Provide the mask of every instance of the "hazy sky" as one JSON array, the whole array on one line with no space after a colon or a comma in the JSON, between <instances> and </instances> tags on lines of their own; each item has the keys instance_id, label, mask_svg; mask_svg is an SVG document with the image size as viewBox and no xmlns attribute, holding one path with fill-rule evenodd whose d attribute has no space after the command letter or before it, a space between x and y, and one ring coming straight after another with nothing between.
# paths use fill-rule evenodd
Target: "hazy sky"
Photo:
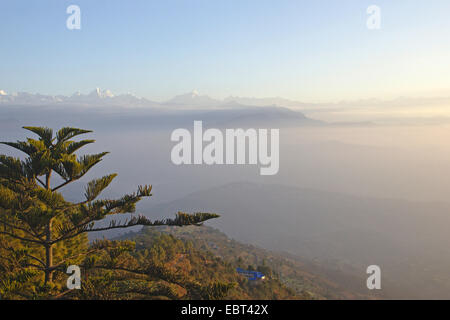
<instances>
[{"instance_id":1,"label":"hazy sky","mask_svg":"<svg viewBox=\"0 0 450 320\"><path fill-rule=\"evenodd\" d=\"M132 92L150 99L160 100L195 89L205 94L220 98L230 95L263 97L277 96L306 101L332 101L372 97L389 98L405 95L450 95L450 0L370 0L311 1L291 0L168 0L148 1L94 0L50 1L0 0L0 88L8 92L25 91L49 94L70 94L78 90L86 92L96 87L108 88L117 93ZM81 30L66 29L67 8L71 3L81 7ZM367 6L375 4L381 8L381 30L367 30Z\"/></svg>"}]
</instances>

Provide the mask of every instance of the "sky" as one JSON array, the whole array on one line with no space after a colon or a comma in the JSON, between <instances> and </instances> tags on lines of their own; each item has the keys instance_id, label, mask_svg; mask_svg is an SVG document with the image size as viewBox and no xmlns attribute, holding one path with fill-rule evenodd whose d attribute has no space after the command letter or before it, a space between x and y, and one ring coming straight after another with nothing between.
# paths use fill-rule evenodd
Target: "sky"
<instances>
[{"instance_id":1,"label":"sky","mask_svg":"<svg viewBox=\"0 0 450 320\"><path fill-rule=\"evenodd\" d=\"M195 90L216 98L223 98L228 96L267 97L279 96L300 101L319 102L374 98L387 99L402 96L450 96L450 0L342 0L338 1L264 0L129 0L71 0L0 0L0 89L9 92L26 92L69 95L76 91L89 92L98 87L109 89L115 93L132 93L157 101L168 99L175 95ZM81 30L68 30L66 8L73 3L81 8ZM370 5L377 5L381 10L381 30L368 30L366 23L369 16L366 11Z\"/></svg>"}]
</instances>

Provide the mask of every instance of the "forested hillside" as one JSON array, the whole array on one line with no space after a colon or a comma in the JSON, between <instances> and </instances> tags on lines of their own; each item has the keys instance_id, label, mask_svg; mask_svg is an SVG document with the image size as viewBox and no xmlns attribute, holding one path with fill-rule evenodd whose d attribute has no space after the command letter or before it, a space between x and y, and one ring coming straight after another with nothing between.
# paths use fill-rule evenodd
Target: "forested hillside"
<instances>
[{"instance_id":1,"label":"forested hillside","mask_svg":"<svg viewBox=\"0 0 450 320\"><path fill-rule=\"evenodd\" d=\"M133 239L136 243L136 248L140 250L153 250L153 256L161 256L161 251L167 265L182 273L190 273L192 277L204 278L207 274L208 281L217 280L235 281L239 279L237 287L230 292L229 298L285 299L289 298L308 299L334 299L365 298L364 294L343 287L314 271L314 266L305 264L285 253L269 251L228 238L225 234L216 229L206 226L199 227L191 226L180 228L161 227L145 228L141 232L125 234L119 239ZM248 282L237 276L236 267L260 271L266 275L269 280Z\"/></svg>"},{"instance_id":2,"label":"forested hillside","mask_svg":"<svg viewBox=\"0 0 450 320\"><path fill-rule=\"evenodd\" d=\"M181 279L173 288L177 293L179 299L223 299L311 299L307 293L298 293L282 284L278 278L267 265L245 265L241 262L240 266L263 272L267 277L263 280L249 280L236 272L236 262L225 259L208 250L204 244L207 239L201 238L194 241L187 240L187 238L179 239L172 235L168 229L155 229L145 228L137 234L130 233L117 240L129 239L136 242L136 256L148 256L153 265L159 266ZM202 296L185 289L192 283L201 283L212 288L210 292L203 292ZM222 295L214 291L217 282L230 290ZM196 234L195 229L202 229L208 227L194 227L194 229L186 230L187 234ZM174 230L174 234L185 232L180 230Z\"/></svg>"}]
</instances>

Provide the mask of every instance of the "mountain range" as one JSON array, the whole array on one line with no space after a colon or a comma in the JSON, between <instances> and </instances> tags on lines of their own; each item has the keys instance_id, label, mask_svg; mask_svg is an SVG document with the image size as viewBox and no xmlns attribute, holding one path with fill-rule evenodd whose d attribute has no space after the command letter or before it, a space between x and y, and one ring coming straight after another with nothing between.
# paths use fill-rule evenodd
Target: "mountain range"
<instances>
[{"instance_id":1,"label":"mountain range","mask_svg":"<svg viewBox=\"0 0 450 320\"><path fill-rule=\"evenodd\" d=\"M102 112L117 108L151 110L159 112L186 111L207 111L244 109L265 107L266 109L283 108L306 114L310 118L342 126L364 126L376 124L443 124L450 123L450 97L400 97L392 100L364 99L326 103L308 103L277 97L262 98L230 96L223 99L217 99L201 94L196 90L183 94L178 95L165 101L154 101L129 93L117 95L110 91L97 88L86 94L78 92L68 96L60 95L47 95L36 93L21 92L17 93L9 93L4 90L0 90L0 106L38 106L48 108L73 107L80 108L82 112L87 108L93 109L97 108Z\"/></svg>"},{"instance_id":2,"label":"mountain range","mask_svg":"<svg viewBox=\"0 0 450 320\"><path fill-rule=\"evenodd\" d=\"M270 98L258 98L238 97L230 96L222 100L212 98L206 95L201 95L197 90L176 96L166 101L158 102L139 97L131 93L116 95L109 90L104 90L96 88L88 94L77 92L69 96L59 95L47 95L36 93L20 92L10 94L3 90L0 90L0 105L77 105L94 107L99 106L130 107L159 107L181 109L208 109L237 108L243 105L248 106L266 106L295 107L295 108L311 106L311 104L307 104L278 97Z\"/></svg>"},{"instance_id":3,"label":"mountain range","mask_svg":"<svg viewBox=\"0 0 450 320\"><path fill-rule=\"evenodd\" d=\"M114 95L110 90L103 90L97 88L88 94L84 94L77 92L69 96L59 95L45 95L37 93L36 94L24 92L21 92L9 94L2 90L0 90L0 104L7 105L34 105L38 106L43 105L66 105L97 106L110 106L139 107L154 106L158 104L146 99L138 97L130 93L118 95Z\"/></svg>"},{"instance_id":4,"label":"mountain range","mask_svg":"<svg viewBox=\"0 0 450 320\"><path fill-rule=\"evenodd\" d=\"M286 126L323 125L323 122L306 117L303 113L289 108L276 105L246 105L229 99L217 100L204 95L200 95L197 91L177 96L165 102L155 102L129 94L115 95L109 90L102 90L98 88L87 94L77 92L69 96L56 96L26 93L26 92L11 94L1 91L0 100L0 125L20 127L20 122L24 124L42 120L48 124L50 112L52 121L59 123L61 119L71 118L74 125L96 127L101 123L107 123L123 127L171 127L192 125L193 121L200 119L215 127L232 126L250 127L259 126ZM241 102L252 103L246 99Z\"/></svg>"}]
</instances>

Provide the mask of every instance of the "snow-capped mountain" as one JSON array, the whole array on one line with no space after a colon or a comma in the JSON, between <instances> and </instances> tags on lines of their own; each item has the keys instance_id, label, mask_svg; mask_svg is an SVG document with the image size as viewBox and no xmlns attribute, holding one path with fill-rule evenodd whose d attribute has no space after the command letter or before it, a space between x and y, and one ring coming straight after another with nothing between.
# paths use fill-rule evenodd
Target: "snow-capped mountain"
<instances>
[{"instance_id":1,"label":"snow-capped mountain","mask_svg":"<svg viewBox=\"0 0 450 320\"><path fill-rule=\"evenodd\" d=\"M114 96L114 95L110 90L106 90L108 89L102 91L100 88L97 88L89 94L88 95L89 97L96 98L113 98Z\"/></svg>"},{"instance_id":2,"label":"snow-capped mountain","mask_svg":"<svg viewBox=\"0 0 450 320\"><path fill-rule=\"evenodd\" d=\"M264 107L271 106L285 107L300 106L304 104L281 98L261 98L229 97L222 100L215 99L205 95L200 95L197 89L185 94L178 95L164 102L154 102L134 95L130 93L115 95L111 90L97 88L86 94L84 94L78 91L69 96L59 95L46 95L23 92L9 94L3 90L0 90L0 105L11 105L44 106L63 105L93 107L153 107L176 110L209 109L238 109L250 107Z\"/></svg>"},{"instance_id":3,"label":"snow-capped mountain","mask_svg":"<svg viewBox=\"0 0 450 320\"><path fill-rule=\"evenodd\" d=\"M77 92L69 96L57 95L58 96L49 95L35 94L23 92L8 94L2 90L0 92L0 104L9 105L44 105L48 106L55 105L74 105L94 107L101 106L137 107L153 107L158 105L158 104L144 98L141 98L131 94L114 95L110 90L101 90L99 87L87 94L84 94Z\"/></svg>"},{"instance_id":4,"label":"snow-capped mountain","mask_svg":"<svg viewBox=\"0 0 450 320\"><path fill-rule=\"evenodd\" d=\"M123 126L128 125L135 127L142 126L166 126L171 127L187 125L200 118L212 126L224 127L222 126L247 128L258 126L265 127L274 126L278 127L287 126L312 126L323 125L320 121L310 119L300 112L273 105L259 106L244 105L233 100L227 101L214 99L194 91L187 94L179 95L166 102L160 103L155 102L129 94L114 95L111 91L97 88L86 94L78 92L68 96L60 95L43 95L23 92L19 93L9 94L3 91L0 97L0 128L6 124L21 121L30 118L33 122L48 118L49 111L53 122L57 119L66 119L76 113L77 117L70 120L76 124L78 120L79 126L97 125L99 121L98 113L101 113L101 119ZM23 122L29 123L29 120Z\"/></svg>"},{"instance_id":5,"label":"snow-capped mountain","mask_svg":"<svg viewBox=\"0 0 450 320\"><path fill-rule=\"evenodd\" d=\"M11 94L7 94L6 92L2 90L2 94L0 96L0 104L16 104L33 105L50 104L59 102L60 98L56 96L52 96L37 94L33 94L25 92L20 92Z\"/></svg>"},{"instance_id":6,"label":"snow-capped mountain","mask_svg":"<svg viewBox=\"0 0 450 320\"><path fill-rule=\"evenodd\" d=\"M163 103L165 105L171 106L175 106L187 108L192 107L216 107L224 103L223 101L217 100L210 97L206 95L200 95L197 90L192 90L194 91L184 94L175 96L175 97Z\"/></svg>"},{"instance_id":7,"label":"snow-capped mountain","mask_svg":"<svg viewBox=\"0 0 450 320\"><path fill-rule=\"evenodd\" d=\"M236 96L230 96L226 98L225 97L224 102L231 103L236 103L244 105L261 106L268 106L275 105L285 107L304 107L312 104L307 104L300 102L287 99L279 97L265 98L240 97Z\"/></svg>"}]
</instances>

